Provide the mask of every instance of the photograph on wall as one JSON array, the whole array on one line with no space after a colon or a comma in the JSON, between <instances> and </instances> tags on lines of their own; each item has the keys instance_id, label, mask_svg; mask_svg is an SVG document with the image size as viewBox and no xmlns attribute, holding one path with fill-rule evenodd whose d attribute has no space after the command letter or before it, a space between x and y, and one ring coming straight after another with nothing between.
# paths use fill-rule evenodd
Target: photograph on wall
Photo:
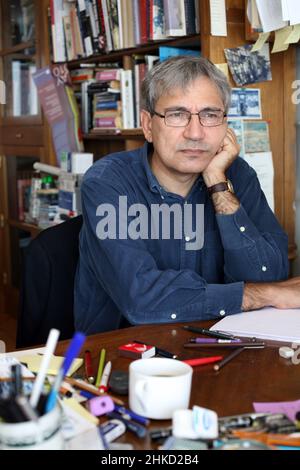
<instances>
[{"instance_id":1,"label":"photograph on wall","mask_svg":"<svg viewBox=\"0 0 300 470\"><path fill-rule=\"evenodd\" d=\"M262 118L260 89L237 88L233 88L231 96L231 103L230 108L227 114L228 118L255 119L260 119Z\"/></svg>"},{"instance_id":2,"label":"photograph on wall","mask_svg":"<svg viewBox=\"0 0 300 470\"><path fill-rule=\"evenodd\" d=\"M245 153L249 153L270 152L270 148L269 131L268 123L265 121L244 121L244 133Z\"/></svg>"},{"instance_id":3,"label":"photograph on wall","mask_svg":"<svg viewBox=\"0 0 300 470\"><path fill-rule=\"evenodd\" d=\"M251 52L252 46L251 44L231 49L224 49L225 54L231 74L235 82L239 86L272 80L270 57L269 44L265 43L259 51Z\"/></svg>"}]
</instances>

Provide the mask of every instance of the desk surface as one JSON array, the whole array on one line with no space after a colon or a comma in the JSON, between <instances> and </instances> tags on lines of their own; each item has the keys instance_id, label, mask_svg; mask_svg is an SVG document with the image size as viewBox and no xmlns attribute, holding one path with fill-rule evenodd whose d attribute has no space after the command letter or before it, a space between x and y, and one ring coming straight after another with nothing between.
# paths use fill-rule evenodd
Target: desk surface
<instances>
[{"instance_id":1,"label":"desk surface","mask_svg":"<svg viewBox=\"0 0 300 470\"><path fill-rule=\"evenodd\" d=\"M245 350L218 372L214 371L212 365L208 365L194 368L190 406L197 405L215 410L220 417L253 411L252 402L287 401L299 399L300 387L300 365L293 365L290 360L280 357L278 351L280 345L271 345L263 349L251 350ZM225 356L233 350L217 349L184 349L183 345L189 338L197 336L183 329L181 324L148 325L128 328L88 337L84 347L91 350L94 370L98 368L99 353L102 347L106 349L106 360L111 360L113 369L128 371L131 359L118 356L118 346L134 340L140 340L177 354L180 359L186 359L221 354ZM138 440L130 433L126 433L119 441L132 443L136 449L151 449L150 439ZM171 421L162 421L152 420L150 428L156 428L170 425ZM193 322L194 326L210 327L214 322ZM68 342L61 342L56 352L63 353ZM126 396L124 402L127 404Z\"/></svg>"}]
</instances>

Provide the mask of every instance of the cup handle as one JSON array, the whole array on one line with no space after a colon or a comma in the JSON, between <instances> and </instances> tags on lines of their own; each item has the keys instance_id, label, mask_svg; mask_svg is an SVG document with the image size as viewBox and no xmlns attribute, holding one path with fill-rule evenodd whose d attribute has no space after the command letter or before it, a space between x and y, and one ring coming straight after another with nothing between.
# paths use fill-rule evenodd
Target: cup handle
<instances>
[{"instance_id":1,"label":"cup handle","mask_svg":"<svg viewBox=\"0 0 300 470\"><path fill-rule=\"evenodd\" d=\"M137 382L135 386L135 391L136 397L141 407L146 414L146 409L143 398L145 399L146 398L147 388L147 382L143 380L141 380Z\"/></svg>"}]
</instances>

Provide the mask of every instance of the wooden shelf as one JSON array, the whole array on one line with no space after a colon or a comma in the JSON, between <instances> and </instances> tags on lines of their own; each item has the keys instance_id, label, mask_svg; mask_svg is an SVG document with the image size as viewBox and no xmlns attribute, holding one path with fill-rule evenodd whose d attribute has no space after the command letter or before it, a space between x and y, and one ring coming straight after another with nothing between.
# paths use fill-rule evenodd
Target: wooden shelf
<instances>
[{"instance_id":1,"label":"wooden shelf","mask_svg":"<svg viewBox=\"0 0 300 470\"><path fill-rule=\"evenodd\" d=\"M130 138L135 138L140 140L144 140L144 135L141 127L136 129L126 129L122 130L116 129L112 129L110 130L106 129L102 131L101 130L97 131L93 131L87 134L83 134L83 138L87 140L124 140Z\"/></svg>"},{"instance_id":2,"label":"wooden shelf","mask_svg":"<svg viewBox=\"0 0 300 470\"><path fill-rule=\"evenodd\" d=\"M33 236L31 237L35 237L43 230L40 228L36 225L27 223L12 219L8 219L8 224L12 227L29 232Z\"/></svg>"},{"instance_id":3,"label":"wooden shelf","mask_svg":"<svg viewBox=\"0 0 300 470\"><path fill-rule=\"evenodd\" d=\"M104 54L94 55L71 61L68 62L68 66L70 69L78 67L82 63L87 63L108 62L120 60L126 55L130 55L143 54L155 51L157 49L161 46L183 46L198 47L199 51L200 38L200 34L186 36L174 38L170 38L160 41L153 41L153 42L126 49L122 49L109 52Z\"/></svg>"},{"instance_id":4,"label":"wooden shelf","mask_svg":"<svg viewBox=\"0 0 300 470\"><path fill-rule=\"evenodd\" d=\"M17 53L26 49L33 47L35 47L35 41L30 41L22 43L21 43L9 48L4 49L0 50L0 56L4 56Z\"/></svg>"}]
</instances>

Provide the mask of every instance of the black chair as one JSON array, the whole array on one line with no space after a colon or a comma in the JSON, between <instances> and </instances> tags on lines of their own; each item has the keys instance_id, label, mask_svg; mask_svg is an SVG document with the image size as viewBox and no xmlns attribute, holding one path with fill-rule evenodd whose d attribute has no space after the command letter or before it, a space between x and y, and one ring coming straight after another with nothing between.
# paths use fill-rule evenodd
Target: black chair
<instances>
[{"instance_id":1,"label":"black chair","mask_svg":"<svg viewBox=\"0 0 300 470\"><path fill-rule=\"evenodd\" d=\"M20 295L20 309L17 330L17 347L21 348L46 343L50 328L57 328L61 331L60 339L69 339L74 333L73 299L74 281L79 253L79 235L82 225L82 216L78 216L63 223L45 230L38 235L24 251L24 257L22 267L22 279Z\"/></svg>"}]
</instances>

